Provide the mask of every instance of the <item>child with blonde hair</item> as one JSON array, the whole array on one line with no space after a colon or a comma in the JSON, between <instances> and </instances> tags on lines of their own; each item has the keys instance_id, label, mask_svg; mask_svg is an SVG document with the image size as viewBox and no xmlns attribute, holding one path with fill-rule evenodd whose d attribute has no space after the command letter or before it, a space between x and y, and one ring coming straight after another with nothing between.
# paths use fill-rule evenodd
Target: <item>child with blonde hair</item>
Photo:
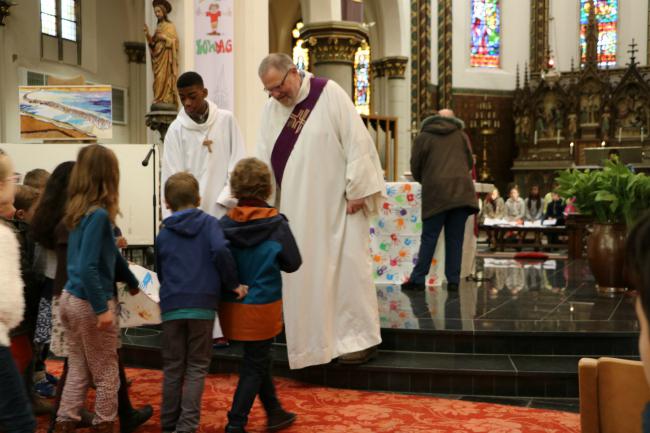
<instances>
[{"instance_id":1,"label":"child with blonde hair","mask_svg":"<svg viewBox=\"0 0 650 433\"><path fill-rule=\"evenodd\" d=\"M256 158L247 158L239 161L231 174L230 181L232 194L239 203L220 220L238 267L240 283L248 287L248 294L244 297L235 292L224 292L219 312L223 332L227 338L244 342L244 355L240 369L239 381L228 416L228 424L225 429L226 433L246 433L245 427L255 398L258 394L267 414L267 430L274 431L289 427L295 420L297 415L284 410L276 394L271 371L273 338L282 331L282 272L294 272L300 268L302 262L299 250L286 218L275 209L266 203L272 192L271 174L267 165Z\"/></svg>"},{"instance_id":2,"label":"child with blonde hair","mask_svg":"<svg viewBox=\"0 0 650 433\"><path fill-rule=\"evenodd\" d=\"M139 284L116 246L113 229L119 209L119 170L117 158L111 150L100 145L91 145L81 149L71 175L68 190L68 200L64 221L70 232L68 243L67 267L68 277L60 302L60 312L68 344L68 375L64 386L55 426L55 433L73 432L80 419L80 412L85 403L87 391L92 379L96 388L95 416L93 420L93 431L103 433L112 433L118 409L117 391L120 385L117 354L118 328L115 312L116 303L113 288L116 274L123 276L131 291L137 291Z\"/></svg>"}]
</instances>

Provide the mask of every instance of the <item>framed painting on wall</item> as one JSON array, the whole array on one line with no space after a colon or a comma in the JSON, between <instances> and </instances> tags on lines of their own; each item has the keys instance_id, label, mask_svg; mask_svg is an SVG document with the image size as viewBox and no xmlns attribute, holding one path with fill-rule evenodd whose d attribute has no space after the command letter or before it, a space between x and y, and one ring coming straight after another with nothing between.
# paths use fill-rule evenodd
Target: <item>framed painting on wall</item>
<instances>
[{"instance_id":1,"label":"framed painting on wall","mask_svg":"<svg viewBox=\"0 0 650 433\"><path fill-rule=\"evenodd\" d=\"M77 140L108 139L112 138L112 93L111 86L103 85L86 85L82 86L19 86L20 131L22 140L61 140L72 141Z\"/></svg>"}]
</instances>

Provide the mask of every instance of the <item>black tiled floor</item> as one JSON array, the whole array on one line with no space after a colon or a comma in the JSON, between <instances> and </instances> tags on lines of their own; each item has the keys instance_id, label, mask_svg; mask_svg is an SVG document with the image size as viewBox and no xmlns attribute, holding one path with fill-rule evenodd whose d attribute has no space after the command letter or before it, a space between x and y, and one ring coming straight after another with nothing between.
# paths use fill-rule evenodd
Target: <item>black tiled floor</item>
<instances>
[{"instance_id":1,"label":"black tiled floor","mask_svg":"<svg viewBox=\"0 0 650 433\"><path fill-rule=\"evenodd\" d=\"M484 331L587 332L638 332L634 310L634 298L626 294L603 295L598 293L586 261L551 260L541 263L533 263L504 259L478 259L477 260L477 275L488 280L482 282L462 281L458 292L448 292L445 287L429 287L423 292L402 292L398 284L377 284L382 328L401 329L418 329L480 332Z\"/></svg>"},{"instance_id":2,"label":"black tiled floor","mask_svg":"<svg viewBox=\"0 0 650 433\"><path fill-rule=\"evenodd\" d=\"M581 356L614 355L634 358L637 352L638 325L634 313L634 298L625 294L602 296L598 294L586 263L563 260L534 264L505 260L478 259L478 276L491 279L484 282L463 281L458 292L449 292L443 287L430 288L420 293L403 293L397 285L377 285L383 340L378 356L363 366L344 366L336 363L289 371L284 336L278 336L274 350L274 374L331 387L432 394L440 393L454 398L560 410L577 411L577 400L573 399L578 393L577 364ZM128 329L123 336L125 359L128 364L160 368L160 330L153 328ZM241 358L241 346L235 343L231 347L215 350L210 372L236 372Z\"/></svg>"}]
</instances>

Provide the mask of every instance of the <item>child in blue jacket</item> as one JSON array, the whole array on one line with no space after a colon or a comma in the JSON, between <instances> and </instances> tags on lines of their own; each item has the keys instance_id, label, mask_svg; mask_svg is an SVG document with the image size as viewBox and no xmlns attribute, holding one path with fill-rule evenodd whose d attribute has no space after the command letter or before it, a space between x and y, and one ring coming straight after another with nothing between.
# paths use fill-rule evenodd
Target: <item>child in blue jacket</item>
<instances>
[{"instance_id":1,"label":"child in blue jacket","mask_svg":"<svg viewBox=\"0 0 650 433\"><path fill-rule=\"evenodd\" d=\"M235 292L224 292L219 311L222 329L227 338L244 342L244 358L241 365L239 382L228 417L227 433L245 433L245 426L255 398L258 394L268 416L267 428L272 431L281 429L290 425L295 421L295 414L285 411L277 398L271 373L271 348L273 340L282 330L282 272L295 272L301 265L300 253L285 217L265 202L271 195L272 186L269 168L260 160L253 158L239 160L230 176L231 192L238 201L238 206L232 209L220 220L238 267L240 284L248 286L248 294L240 300Z\"/></svg>"},{"instance_id":2,"label":"child in blue jacket","mask_svg":"<svg viewBox=\"0 0 650 433\"><path fill-rule=\"evenodd\" d=\"M189 172L179 172L170 177L165 184L164 191L166 205L174 213L163 221L163 226L157 238L156 256L158 276L160 283L160 303L162 322L162 349L164 378L161 414L162 432L195 432L199 427L201 400L205 381L212 355L212 331L221 290L230 291L238 287L237 270L219 221L198 208L200 201L198 182Z\"/></svg>"}]
</instances>

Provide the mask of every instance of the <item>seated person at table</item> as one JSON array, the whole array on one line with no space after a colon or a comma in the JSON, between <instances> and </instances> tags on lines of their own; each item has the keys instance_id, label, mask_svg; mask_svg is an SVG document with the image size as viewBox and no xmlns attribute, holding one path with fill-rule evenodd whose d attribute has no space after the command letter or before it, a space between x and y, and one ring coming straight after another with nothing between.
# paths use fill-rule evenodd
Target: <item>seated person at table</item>
<instances>
[{"instance_id":1,"label":"seated person at table","mask_svg":"<svg viewBox=\"0 0 650 433\"><path fill-rule=\"evenodd\" d=\"M520 197L518 187L513 187L510 191L510 196L505 204L505 219L513 223L518 224L522 224L526 214L526 206L524 200Z\"/></svg>"},{"instance_id":2,"label":"seated person at table","mask_svg":"<svg viewBox=\"0 0 650 433\"><path fill-rule=\"evenodd\" d=\"M556 221L555 226L563 226L565 222L565 205L563 201L557 192L553 191L552 194L552 201L548 204L546 212L544 216L544 220L550 220L555 219ZM554 233L550 233L546 235L549 243L558 243L558 234Z\"/></svg>"},{"instance_id":3,"label":"seated person at table","mask_svg":"<svg viewBox=\"0 0 650 433\"><path fill-rule=\"evenodd\" d=\"M541 221L543 216L543 206L541 196L540 198L539 186L533 185L530 190L528 198L525 201L525 221L532 222Z\"/></svg>"},{"instance_id":4,"label":"seated person at table","mask_svg":"<svg viewBox=\"0 0 650 433\"><path fill-rule=\"evenodd\" d=\"M555 181L556 182L553 182L551 190L547 193L545 195L543 199L543 214L545 214L547 210L548 205L552 200L552 195L553 191L556 191L559 186L559 183Z\"/></svg>"},{"instance_id":5,"label":"seated person at table","mask_svg":"<svg viewBox=\"0 0 650 433\"><path fill-rule=\"evenodd\" d=\"M500 196L499 190L495 187L492 192L488 195L486 197L483 204L480 216L480 221L483 223L485 219L502 219L505 214L505 205L504 200Z\"/></svg>"}]
</instances>

